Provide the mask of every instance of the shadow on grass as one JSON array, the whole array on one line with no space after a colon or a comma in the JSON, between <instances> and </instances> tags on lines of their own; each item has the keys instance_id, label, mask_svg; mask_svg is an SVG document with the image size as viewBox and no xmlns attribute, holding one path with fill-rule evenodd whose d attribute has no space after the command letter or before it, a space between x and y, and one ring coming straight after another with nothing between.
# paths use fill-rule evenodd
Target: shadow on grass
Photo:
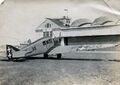
<instances>
[{"instance_id":1,"label":"shadow on grass","mask_svg":"<svg viewBox=\"0 0 120 85\"><path fill-rule=\"evenodd\" d=\"M24 62L30 60L69 60L82 61L109 61L120 62L120 60L114 59L107 59L109 60L103 59L90 59L76 58L60 58L60 59L53 57L46 58L42 57L27 57L25 58L19 58L10 60L6 59L0 59L0 61L13 62Z\"/></svg>"}]
</instances>

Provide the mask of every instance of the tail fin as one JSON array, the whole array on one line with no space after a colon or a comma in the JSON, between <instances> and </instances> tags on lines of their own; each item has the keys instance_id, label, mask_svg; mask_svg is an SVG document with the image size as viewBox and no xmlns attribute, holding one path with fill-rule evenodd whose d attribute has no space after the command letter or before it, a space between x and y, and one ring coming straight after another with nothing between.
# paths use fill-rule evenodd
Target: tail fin
<instances>
[{"instance_id":1,"label":"tail fin","mask_svg":"<svg viewBox=\"0 0 120 85\"><path fill-rule=\"evenodd\" d=\"M12 59L13 59L13 52L16 51L17 51L21 50L11 45L6 45L6 56L9 60Z\"/></svg>"}]
</instances>

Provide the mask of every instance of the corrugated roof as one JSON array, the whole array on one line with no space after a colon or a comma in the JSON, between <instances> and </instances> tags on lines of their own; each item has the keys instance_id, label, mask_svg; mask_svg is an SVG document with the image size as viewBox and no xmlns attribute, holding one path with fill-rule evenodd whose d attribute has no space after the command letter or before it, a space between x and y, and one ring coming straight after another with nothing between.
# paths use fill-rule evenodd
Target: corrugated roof
<instances>
[{"instance_id":1,"label":"corrugated roof","mask_svg":"<svg viewBox=\"0 0 120 85\"><path fill-rule=\"evenodd\" d=\"M72 22L71 26L74 27L79 27L83 26L87 24L91 24L91 20L84 18L80 18L82 19L78 19Z\"/></svg>"},{"instance_id":2,"label":"corrugated roof","mask_svg":"<svg viewBox=\"0 0 120 85\"><path fill-rule=\"evenodd\" d=\"M114 22L112 18L105 16L101 16L103 17L99 17L94 20L92 24L93 25L104 25L108 23Z\"/></svg>"}]
</instances>

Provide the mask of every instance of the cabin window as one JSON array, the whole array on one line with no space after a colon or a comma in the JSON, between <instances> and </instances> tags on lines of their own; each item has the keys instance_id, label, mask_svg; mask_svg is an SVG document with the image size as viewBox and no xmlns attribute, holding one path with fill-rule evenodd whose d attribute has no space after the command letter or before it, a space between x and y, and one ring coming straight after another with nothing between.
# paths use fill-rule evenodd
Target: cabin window
<instances>
[{"instance_id":1,"label":"cabin window","mask_svg":"<svg viewBox=\"0 0 120 85\"><path fill-rule=\"evenodd\" d=\"M53 43L52 42L52 40L50 39L42 42L44 46L45 45Z\"/></svg>"},{"instance_id":2,"label":"cabin window","mask_svg":"<svg viewBox=\"0 0 120 85\"><path fill-rule=\"evenodd\" d=\"M46 43L47 42L43 41L43 45L46 45Z\"/></svg>"},{"instance_id":3,"label":"cabin window","mask_svg":"<svg viewBox=\"0 0 120 85\"><path fill-rule=\"evenodd\" d=\"M48 39L49 43L52 43L52 40L50 38L49 41Z\"/></svg>"},{"instance_id":4,"label":"cabin window","mask_svg":"<svg viewBox=\"0 0 120 85\"><path fill-rule=\"evenodd\" d=\"M33 46L32 49L33 51L37 50L35 46Z\"/></svg>"}]
</instances>

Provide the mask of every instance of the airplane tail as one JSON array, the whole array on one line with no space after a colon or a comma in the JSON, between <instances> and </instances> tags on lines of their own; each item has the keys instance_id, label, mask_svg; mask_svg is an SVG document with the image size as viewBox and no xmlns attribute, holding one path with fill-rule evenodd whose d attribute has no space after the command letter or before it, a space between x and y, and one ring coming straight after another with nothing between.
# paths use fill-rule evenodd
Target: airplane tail
<instances>
[{"instance_id":1,"label":"airplane tail","mask_svg":"<svg viewBox=\"0 0 120 85\"><path fill-rule=\"evenodd\" d=\"M6 56L9 60L13 59L13 52L21 50L11 45L6 45Z\"/></svg>"}]
</instances>

